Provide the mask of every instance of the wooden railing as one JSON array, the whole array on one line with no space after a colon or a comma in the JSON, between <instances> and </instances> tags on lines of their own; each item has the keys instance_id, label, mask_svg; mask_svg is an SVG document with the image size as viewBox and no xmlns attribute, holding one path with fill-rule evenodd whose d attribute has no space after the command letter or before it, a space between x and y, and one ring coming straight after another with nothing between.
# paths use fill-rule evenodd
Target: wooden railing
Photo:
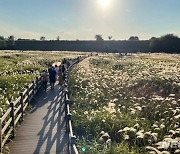
<instances>
[{"instance_id":1,"label":"wooden railing","mask_svg":"<svg viewBox=\"0 0 180 154\"><path fill-rule=\"evenodd\" d=\"M72 121L71 119L72 115L70 111L70 102L68 94L69 94L68 91L68 75L69 71L73 65L74 65L80 61L84 59L84 57L80 57L82 58L76 58L78 59L74 60L72 64L68 67L65 78L65 84L64 82L65 88L65 94L64 92L65 96L64 95L65 99L65 107L66 123L66 131L69 135L68 151L69 154L77 154L79 153L76 146L76 137L73 133L72 125Z\"/></svg>"},{"instance_id":2,"label":"wooden railing","mask_svg":"<svg viewBox=\"0 0 180 154\"><path fill-rule=\"evenodd\" d=\"M8 108L6 112L0 119L0 152L2 152L2 149L5 144L10 137L14 137L15 133L15 127L17 126L18 122L23 121L24 117L24 113L27 107L31 100L37 92L41 86L41 83L40 78L36 77L36 80L31 83L30 85L26 86L26 89L22 92L20 92L20 94L18 98L13 102L10 103L10 107Z\"/></svg>"},{"instance_id":3,"label":"wooden railing","mask_svg":"<svg viewBox=\"0 0 180 154\"><path fill-rule=\"evenodd\" d=\"M65 92L65 104L66 120L66 132L70 133L69 134L69 138L68 149L68 153L71 154L71 153L74 154L78 154L78 151L75 144L76 142L76 138L73 133L72 125L72 121L71 120L72 114L70 112L70 102L68 96L68 86Z\"/></svg>"}]
</instances>

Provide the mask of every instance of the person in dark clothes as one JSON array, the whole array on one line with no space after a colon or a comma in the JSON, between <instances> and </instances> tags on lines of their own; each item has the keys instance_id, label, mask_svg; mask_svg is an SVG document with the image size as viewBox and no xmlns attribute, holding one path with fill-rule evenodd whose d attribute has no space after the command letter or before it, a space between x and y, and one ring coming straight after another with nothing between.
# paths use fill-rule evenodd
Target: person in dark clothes
<instances>
[{"instance_id":1,"label":"person in dark clothes","mask_svg":"<svg viewBox=\"0 0 180 154\"><path fill-rule=\"evenodd\" d=\"M63 78L62 67L60 64L59 68L58 77L59 75L58 81L59 79L59 85L62 86L63 84L63 80L64 82Z\"/></svg>"},{"instance_id":2,"label":"person in dark clothes","mask_svg":"<svg viewBox=\"0 0 180 154\"><path fill-rule=\"evenodd\" d=\"M64 58L62 62L62 64L66 64L67 60Z\"/></svg>"},{"instance_id":3,"label":"person in dark clothes","mask_svg":"<svg viewBox=\"0 0 180 154\"><path fill-rule=\"evenodd\" d=\"M56 70L55 72L54 67L50 67L48 71L49 71L49 80L51 88L52 89L54 89L54 85L56 81Z\"/></svg>"},{"instance_id":4,"label":"person in dark clothes","mask_svg":"<svg viewBox=\"0 0 180 154\"><path fill-rule=\"evenodd\" d=\"M64 63L61 68L63 80L65 80L66 69L66 65Z\"/></svg>"}]
</instances>

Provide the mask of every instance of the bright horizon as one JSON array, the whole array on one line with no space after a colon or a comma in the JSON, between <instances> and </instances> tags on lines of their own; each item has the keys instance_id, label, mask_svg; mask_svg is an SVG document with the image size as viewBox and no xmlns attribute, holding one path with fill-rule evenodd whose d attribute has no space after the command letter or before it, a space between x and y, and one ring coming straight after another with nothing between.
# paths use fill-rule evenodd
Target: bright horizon
<instances>
[{"instance_id":1,"label":"bright horizon","mask_svg":"<svg viewBox=\"0 0 180 154\"><path fill-rule=\"evenodd\" d=\"M152 37L159 37L166 34L172 33L180 37L180 23L179 16L180 12L179 8L180 4L179 0L141 0L55 0L51 1L47 0L32 0L28 1L22 0L16 0L12 1L0 0L0 35L7 37L12 34L17 38L39 39L42 35L49 39L56 39L59 35L61 40L95 40L94 36L97 34L101 34L106 41L108 36L112 36L112 39L119 40L123 40L127 39L131 36L138 36L142 40L149 39Z\"/></svg>"}]
</instances>

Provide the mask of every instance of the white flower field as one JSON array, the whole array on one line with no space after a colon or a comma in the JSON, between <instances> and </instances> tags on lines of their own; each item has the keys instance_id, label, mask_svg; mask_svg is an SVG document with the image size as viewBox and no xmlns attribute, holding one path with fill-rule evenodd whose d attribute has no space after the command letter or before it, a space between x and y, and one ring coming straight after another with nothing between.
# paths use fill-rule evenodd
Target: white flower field
<instances>
[{"instance_id":1,"label":"white flower field","mask_svg":"<svg viewBox=\"0 0 180 154\"><path fill-rule=\"evenodd\" d=\"M157 154L180 153L180 55L170 54L139 54L127 55L101 54L87 58L75 66L70 77L70 100L72 101L73 127L78 140L78 145L79 151L84 151L87 153L102 153L117 154L121 153L125 154L130 153L148 153Z\"/></svg>"},{"instance_id":2,"label":"white flower field","mask_svg":"<svg viewBox=\"0 0 180 154\"><path fill-rule=\"evenodd\" d=\"M97 53L86 58L72 68L69 78L69 89L70 95L73 126L73 130L77 138L77 145L79 153L106 154L143 154L147 153L156 154L163 154L180 153L180 55L172 54L147 54L139 53L130 55ZM50 52L34 51L30 52L10 51L0 51L0 115L2 116L9 107L9 103L17 98L20 92L24 90L26 85L30 83L40 74L43 69L47 69L49 65L55 62L60 62L64 58L75 58L81 55L87 55L91 53L73 52Z\"/></svg>"}]
</instances>

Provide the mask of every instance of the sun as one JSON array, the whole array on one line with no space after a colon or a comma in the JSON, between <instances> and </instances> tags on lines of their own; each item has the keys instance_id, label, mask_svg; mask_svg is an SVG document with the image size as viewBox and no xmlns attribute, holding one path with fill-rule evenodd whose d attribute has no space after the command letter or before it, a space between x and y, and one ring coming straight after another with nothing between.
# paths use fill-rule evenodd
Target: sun
<instances>
[{"instance_id":1,"label":"sun","mask_svg":"<svg viewBox=\"0 0 180 154\"><path fill-rule=\"evenodd\" d=\"M110 3L111 0L99 0L100 5L103 7L107 7Z\"/></svg>"}]
</instances>

